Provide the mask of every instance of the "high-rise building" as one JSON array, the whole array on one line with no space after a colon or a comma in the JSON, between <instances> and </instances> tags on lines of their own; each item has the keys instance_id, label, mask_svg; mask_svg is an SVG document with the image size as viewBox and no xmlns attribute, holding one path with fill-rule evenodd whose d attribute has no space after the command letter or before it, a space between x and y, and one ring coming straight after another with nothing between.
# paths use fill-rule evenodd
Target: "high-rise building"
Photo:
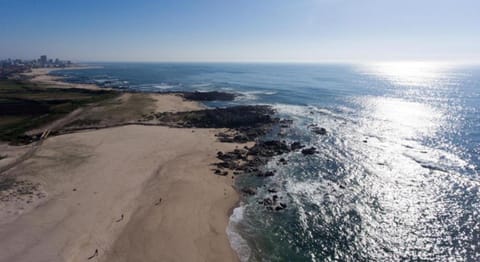
<instances>
[{"instance_id":1,"label":"high-rise building","mask_svg":"<svg viewBox=\"0 0 480 262\"><path fill-rule=\"evenodd\" d=\"M46 55L42 55L40 58L40 63L42 66L47 64L47 56Z\"/></svg>"}]
</instances>

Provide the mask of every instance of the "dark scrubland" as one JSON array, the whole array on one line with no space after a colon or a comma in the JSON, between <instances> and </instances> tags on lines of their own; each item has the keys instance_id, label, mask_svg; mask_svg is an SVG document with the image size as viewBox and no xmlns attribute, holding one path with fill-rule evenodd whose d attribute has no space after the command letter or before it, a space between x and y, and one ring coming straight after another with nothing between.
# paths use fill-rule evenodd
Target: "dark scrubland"
<instances>
[{"instance_id":1,"label":"dark scrubland","mask_svg":"<svg viewBox=\"0 0 480 262\"><path fill-rule=\"evenodd\" d=\"M39 127L62 117L80 107L115 97L119 93L112 91L97 91L82 89L72 89L48 88L35 84L12 80L2 79L0 82L0 141L5 141L14 144L23 144L31 142L33 138L25 135L25 132Z\"/></svg>"}]
</instances>

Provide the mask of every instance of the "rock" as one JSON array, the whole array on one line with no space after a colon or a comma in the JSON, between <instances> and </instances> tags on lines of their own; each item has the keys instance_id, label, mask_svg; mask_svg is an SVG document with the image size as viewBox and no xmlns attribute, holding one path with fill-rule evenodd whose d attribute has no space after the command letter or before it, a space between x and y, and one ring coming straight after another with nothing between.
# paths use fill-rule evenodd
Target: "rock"
<instances>
[{"instance_id":1,"label":"rock","mask_svg":"<svg viewBox=\"0 0 480 262\"><path fill-rule=\"evenodd\" d=\"M242 149L236 149L232 152L230 152L219 154L217 152L217 158L218 158L224 161L232 161L241 160L245 160L246 158L247 151Z\"/></svg>"},{"instance_id":2,"label":"rock","mask_svg":"<svg viewBox=\"0 0 480 262\"><path fill-rule=\"evenodd\" d=\"M295 151L303 148L306 147L299 142L293 142L290 146L291 151Z\"/></svg>"},{"instance_id":3,"label":"rock","mask_svg":"<svg viewBox=\"0 0 480 262\"><path fill-rule=\"evenodd\" d=\"M278 121L280 124L284 124L289 125L293 123L293 120L289 119L282 119Z\"/></svg>"},{"instance_id":4,"label":"rock","mask_svg":"<svg viewBox=\"0 0 480 262\"><path fill-rule=\"evenodd\" d=\"M249 173L253 173L258 172L258 168L252 167L245 167L243 168L244 172Z\"/></svg>"},{"instance_id":5,"label":"rock","mask_svg":"<svg viewBox=\"0 0 480 262\"><path fill-rule=\"evenodd\" d=\"M244 187L241 191L246 194L249 195L255 195L257 191L256 190L256 189L249 187L245 188Z\"/></svg>"},{"instance_id":6,"label":"rock","mask_svg":"<svg viewBox=\"0 0 480 262\"><path fill-rule=\"evenodd\" d=\"M274 206L271 210L274 209L272 210L279 211L284 210L287 206L287 205L283 203L279 203L279 204Z\"/></svg>"},{"instance_id":7,"label":"rock","mask_svg":"<svg viewBox=\"0 0 480 262\"><path fill-rule=\"evenodd\" d=\"M272 205L273 204L273 200L269 198L265 198L263 201L263 205L267 206L268 205Z\"/></svg>"},{"instance_id":8,"label":"rock","mask_svg":"<svg viewBox=\"0 0 480 262\"><path fill-rule=\"evenodd\" d=\"M221 176L226 176L228 175L228 171L224 171L222 172L221 170L217 169L214 171L214 174Z\"/></svg>"},{"instance_id":9,"label":"rock","mask_svg":"<svg viewBox=\"0 0 480 262\"><path fill-rule=\"evenodd\" d=\"M268 192L273 193L277 193L278 191L276 189L270 188L272 189L268 189Z\"/></svg>"},{"instance_id":10,"label":"rock","mask_svg":"<svg viewBox=\"0 0 480 262\"><path fill-rule=\"evenodd\" d=\"M256 176L261 177L270 177L275 175L275 172L273 171L267 171L265 172L260 172L256 174Z\"/></svg>"},{"instance_id":11,"label":"rock","mask_svg":"<svg viewBox=\"0 0 480 262\"><path fill-rule=\"evenodd\" d=\"M287 162L285 158L280 158L279 163L283 164L284 166L285 164L286 166Z\"/></svg>"},{"instance_id":12,"label":"rock","mask_svg":"<svg viewBox=\"0 0 480 262\"><path fill-rule=\"evenodd\" d=\"M249 141L249 138L247 136L243 135L236 135L233 137L233 141L236 143L245 143Z\"/></svg>"},{"instance_id":13,"label":"rock","mask_svg":"<svg viewBox=\"0 0 480 262\"><path fill-rule=\"evenodd\" d=\"M233 161L230 160L226 160L228 161L220 162L215 164L218 168L227 169L232 169L232 170L237 168L238 166L238 164Z\"/></svg>"},{"instance_id":14,"label":"rock","mask_svg":"<svg viewBox=\"0 0 480 262\"><path fill-rule=\"evenodd\" d=\"M274 113L272 107L264 105L255 105L253 106L236 106L224 108L217 108L200 110L185 112L164 112L156 115L159 121L167 125L182 123L187 123L193 127L204 128L228 128L235 129L236 131L249 137L249 133L257 135L265 132L265 127L262 126L275 123L274 119L270 116Z\"/></svg>"},{"instance_id":15,"label":"rock","mask_svg":"<svg viewBox=\"0 0 480 262\"><path fill-rule=\"evenodd\" d=\"M317 126L313 127L312 128L312 132L313 132L320 135L325 135L327 134L327 130L325 128L321 127L315 127Z\"/></svg>"},{"instance_id":16,"label":"rock","mask_svg":"<svg viewBox=\"0 0 480 262\"><path fill-rule=\"evenodd\" d=\"M197 91L193 92L180 92L180 94L182 94L185 99L196 101L230 101L234 100L237 95L235 94L228 93L215 91L205 92L200 92Z\"/></svg>"},{"instance_id":17,"label":"rock","mask_svg":"<svg viewBox=\"0 0 480 262\"><path fill-rule=\"evenodd\" d=\"M290 152L290 148L288 147L284 141L272 140L268 141L266 141L257 143L249 150L248 155L253 155L257 156L270 157L277 155L279 155Z\"/></svg>"},{"instance_id":18,"label":"rock","mask_svg":"<svg viewBox=\"0 0 480 262\"><path fill-rule=\"evenodd\" d=\"M307 155L312 155L317 153L317 151L315 147L309 147L311 148L303 149L301 152L302 154Z\"/></svg>"}]
</instances>

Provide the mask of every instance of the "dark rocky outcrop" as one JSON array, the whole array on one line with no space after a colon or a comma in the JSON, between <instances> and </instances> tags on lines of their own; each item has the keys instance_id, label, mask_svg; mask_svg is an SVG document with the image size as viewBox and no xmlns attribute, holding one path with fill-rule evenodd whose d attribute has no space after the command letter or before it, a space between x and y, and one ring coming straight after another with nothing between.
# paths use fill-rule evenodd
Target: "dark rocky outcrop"
<instances>
[{"instance_id":1,"label":"dark rocky outcrop","mask_svg":"<svg viewBox=\"0 0 480 262\"><path fill-rule=\"evenodd\" d=\"M235 99L237 95L232 93L220 92L216 91L202 92L197 91L193 92L180 92L181 95L186 99L194 101L231 101Z\"/></svg>"},{"instance_id":2,"label":"dark rocky outcrop","mask_svg":"<svg viewBox=\"0 0 480 262\"><path fill-rule=\"evenodd\" d=\"M267 124L273 124L275 121L271 116L274 112L272 108L268 106L233 106L235 107L209 109L184 112L165 112L155 114L156 118L161 122L167 125L171 125L181 127L214 128L227 128L238 129L242 133L246 133L256 127Z\"/></svg>"},{"instance_id":3,"label":"dark rocky outcrop","mask_svg":"<svg viewBox=\"0 0 480 262\"><path fill-rule=\"evenodd\" d=\"M284 203L280 203L276 206L275 206L274 210L277 211L279 211L284 209L288 206Z\"/></svg>"},{"instance_id":4,"label":"dark rocky outcrop","mask_svg":"<svg viewBox=\"0 0 480 262\"><path fill-rule=\"evenodd\" d=\"M258 177L270 177L275 175L275 171L266 171L264 172L259 172L255 175Z\"/></svg>"},{"instance_id":5,"label":"dark rocky outcrop","mask_svg":"<svg viewBox=\"0 0 480 262\"><path fill-rule=\"evenodd\" d=\"M214 174L222 176L226 176L228 175L228 171L223 171L219 169L216 169L214 172Z\"/></svg>"},{"instance_id":6,"label":"dark rocky outcrop","mask_svg":"<svg viewBox=\"0 0 480 262\"><path fill-rule=\"evenodd\" d=\"M262 205L268 210L275 211L279 211L284 210L287 206L285 203L281 202L278 201L278 197L277 195L273 195L272 198L268 197L258 202L258 203Z\"/></svg>"},{"instance_id":7,"label":"dark rocky outcrop","mask_svg":"<svg viewBox=\"0 0 480 262\"><path fill-rule=\"evenodd\" d=\"M311 147L309 148L303 149L301 152L302 154L307 155L312 155L317 153L317 149L315 147Z\"/></svg>"},{"instance_id":8,"label":"dark rocky outcrop","mask_svg":"<svg viewBox=\"0 0 480 262\"><path fill-rule=\"evenodd\" d=\"M166 112L153 114L153 119L157 120L161 124L174 127L219 128L226 128L231 129L227 132L222 132L217 134L219 141L224 142L244 143L249 141L253 141L259 137L265 135L278 120L272 117L274 110L269 106L257 105L259 106L237 106L225 108L221 108L209 109L185 112ZM152 121L152 115L145 116L145 121Z\"/></svg>"},{"instance_id":9,"label":"dark rocky outcrop","mask_svg":"<svg viewBox=\"0 0 480 262\"><path fill-rule=\"evenodd\" d=\"M247 151L242 149L235 149L234 151L225 153L221 152L218 152L217 154L217 158L227 162L230 161L242 160L246 160Z\"/></svg>"},{"instance_id":10,"label":"dark rocky outcrop","mask_svg":"<svg viewBox=\"0 0 480 262\"><path fill-rule=\"evenodd\" d=\"M306 147L299 142L293 142L290 146L291 151L295 151L303 148Z\"/></svg>"},{"instance_id":11,"label":"dark rocky outcrop","mask_svg":"<svg viewBox=\"0 0 480 262\"><path fill-rule=\"evenodd\" d=\"M325 135L327 134L327 130L325 128L321 127L320 127L315 126L311 128L312 132L319 135Z\"/></svg>"},{"instance_id":12,"label":"dark rocky outcrop","mask_svg":"<svg viewBox=\"0 0 480 262\"><path fill-rule=\"evenodd\" d=\"M256 189L249 187L245 187L247 188L243 188L241 191L246 194L249 195L255 195L257 191L256 190Z\"/></svg>"},{"instance_id":13,"label":"dark rocky outcrop","mask_svg":"<svg viewBox=\"0 0 480 262\"><path fill-rule=\"evenodd\" d=\"M250 155L266 157L270 157L290 152L290 149L287 144L283 141L273 140L268 140L270 141L259 142L254 145L249 151L248 154Z\"/></svg>"}]
</instances>

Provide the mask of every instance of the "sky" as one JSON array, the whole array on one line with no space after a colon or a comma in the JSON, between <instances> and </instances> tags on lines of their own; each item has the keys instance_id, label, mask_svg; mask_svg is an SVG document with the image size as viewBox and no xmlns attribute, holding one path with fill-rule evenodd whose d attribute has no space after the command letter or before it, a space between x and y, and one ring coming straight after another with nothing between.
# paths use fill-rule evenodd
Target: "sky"
<instances>
[{"instance_id":1,"label":"sky","mask_svg":"<svg viewBox=\"0 0 480 262\"><path fill-rule=\"evenodd\" d=\"M403 60L480 61L480 0L155 0L0 0L0 58L13 58L30 59L45 54L53 58L69 59L75 61L168 61L247 62L251 61L278 62L390 61Z\"/></svg>"}]
</instances>

